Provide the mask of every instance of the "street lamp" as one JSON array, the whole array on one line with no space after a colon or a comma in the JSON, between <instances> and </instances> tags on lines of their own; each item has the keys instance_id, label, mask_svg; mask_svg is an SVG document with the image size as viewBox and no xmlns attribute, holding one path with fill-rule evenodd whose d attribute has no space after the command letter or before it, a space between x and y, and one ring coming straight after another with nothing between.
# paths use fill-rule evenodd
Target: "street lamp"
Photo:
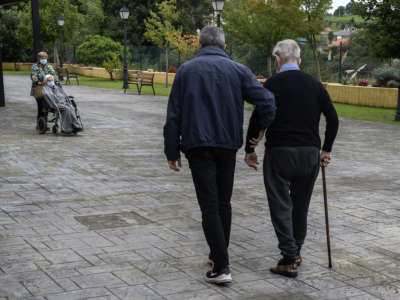
<instances>
[{"instance_id":1,"label":"street lamp","mask_svg":"<svg viewBox=\"0 0 400 300\"><path fill-rule=\"evenodd\" d=\"M60 44L59 57L60 63L59 61L60 69L62 69L63 67L63 34L64 18L61 16L59 16L57 20L57 24L59 25L60 33ZM59 80L62 81L63 79L62 75L62 71L60 70L60 76Z\"/></svg>"},{"instance_id":2,"label":"street lamp","mask_svg":"<svg viewBox=\"0 0 400 300\"><path fill-rule=\"evenodd\" d=\"M214 11L215 12L217 13L217 26L220 27L221 25L221 18L220 14L223 10L225 2L225 0L212 0L212 3Z\"/></svg>"},{"instance_id":3,"label":"street lamp","mask_svg":"<svg viewBox=\"0 0 400 300\"><path fill-rule=\"evenodd\" d=\"M123 88L125 93L127 92L125 91L129 88L128 81L128 77L127 58L127 20L129 17L129 9L124 5L120 10L120 16L123 21L124 21L124 54L123 61L124 59L123 65L124 63L123 70Z\"/></svg>"}]
</instances>

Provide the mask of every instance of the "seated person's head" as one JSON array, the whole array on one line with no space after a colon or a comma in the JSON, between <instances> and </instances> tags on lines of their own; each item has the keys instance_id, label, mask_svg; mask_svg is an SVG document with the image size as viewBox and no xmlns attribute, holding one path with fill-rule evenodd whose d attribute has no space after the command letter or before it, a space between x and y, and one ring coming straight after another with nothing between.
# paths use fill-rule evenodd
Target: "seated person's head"
<instances>
[{"instance_id":1,"label":"seated person's head","mask_svg":"<svg viewBox=\"0 0 400 300\"><path fill-rule=\"evenodd\" d=\"M39 62L43 65L47 64L48 54L45 52L40 52L37 54L37 58Z\"/></svg>"},{"instance_id":2,"label":"seated person's head","mask_svg":"<svg viewBox=\"0 0 400 300\"><path fill-rule=\"evenodd\" d=\"M54 76L49 74L45 76L44 79L43 83L48 85L49 87L53 87L55 86L54 77Z\"/></svg>"}]
</instances>

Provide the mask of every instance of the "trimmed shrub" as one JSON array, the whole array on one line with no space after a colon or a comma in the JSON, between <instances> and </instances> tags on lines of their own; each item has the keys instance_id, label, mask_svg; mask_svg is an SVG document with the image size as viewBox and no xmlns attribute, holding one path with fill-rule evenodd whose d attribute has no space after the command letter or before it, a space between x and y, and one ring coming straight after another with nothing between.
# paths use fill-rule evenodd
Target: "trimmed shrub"
<instances>
[{"instance_id":1,"label":"trimmed shrub","mask_svg":"<svg viewBox=\"0 0 400 300\"><path fill-rule=\"evenodd\" d=\"M383 68L378 68L373 71L373 73L372 73L376 80L374 86L382 87L386 87L399 88L400 86L400 69L392 68L394 67L381 67Z\"/></svg>"}]
</instances>

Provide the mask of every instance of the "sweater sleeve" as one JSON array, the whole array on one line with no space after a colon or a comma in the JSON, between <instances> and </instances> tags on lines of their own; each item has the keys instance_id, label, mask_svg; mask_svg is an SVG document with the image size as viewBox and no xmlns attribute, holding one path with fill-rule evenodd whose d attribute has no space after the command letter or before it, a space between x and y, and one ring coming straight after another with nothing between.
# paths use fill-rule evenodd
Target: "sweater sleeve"
<instances>
[{"instance_id":1,"label":"sweater sleeve","mask_svg":"<svg viewBox=\"0 0 400 300\"><path fill-rule=\"evenodd\" d=\"M326 125L325 138L322 150L326 152L331 152L334 141L337 135L338 130L339 126L339 122L337 113L333 105L329 95L324 87L321 85L320 99L322 106L322 112L326 119Z\"/></svg>"},{"instance_id":2,"label":"sweater sleeve","mask_svg":"<svg viewBox=\"0 0 400 300\"><path fill-rule=\"evenodd\" d=\"M181 82L179 70L174 80L174 81L169 98L167 112L166 122L164 128L164 152L168 160L176 160L180 158L181 130L181 115L182 111L181 107L180 80Z\"/></svg>"}]
</instances>

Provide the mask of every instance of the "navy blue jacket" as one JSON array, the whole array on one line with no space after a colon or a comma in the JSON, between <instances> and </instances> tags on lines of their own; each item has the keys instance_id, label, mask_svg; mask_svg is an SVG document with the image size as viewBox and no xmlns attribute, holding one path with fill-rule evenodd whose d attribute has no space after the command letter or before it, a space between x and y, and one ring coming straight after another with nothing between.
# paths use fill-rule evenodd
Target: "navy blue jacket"
<instances>
[{"instance_id":1,"label":"navy blue jacket","mask_svg":"<svg viewBox=\"0 0 400 300\"><path fill-rule=\"evenodd\" d=\"M225 51L215 46L207 46L199 50L197 57L183 64L176 75L169 98L166 122L164 129L165 153L168 160L177 160L180 156L180 151L185 152L193 148L202 147L211 147L231 149L239 149L243 143L243 122L244 100L254 105L260 123L259 128L267 128L272 122L275 116L275 104L273 94L263 87L248 68L231 60Z\"/></svg>"}]
</instances>

